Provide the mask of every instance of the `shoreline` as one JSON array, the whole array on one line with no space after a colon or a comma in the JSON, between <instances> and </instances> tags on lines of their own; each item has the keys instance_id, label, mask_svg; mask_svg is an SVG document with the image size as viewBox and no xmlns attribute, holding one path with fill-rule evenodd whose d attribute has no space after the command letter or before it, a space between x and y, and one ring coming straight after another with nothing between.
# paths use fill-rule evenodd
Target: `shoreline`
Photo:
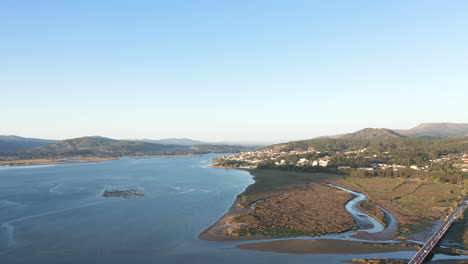
<instances>
[{"instance_id":1,"label":"shoreline","mask_svg":"<svg viewBox=\"0 0 468 264\"><path fill-rule=\"evenodd\" d=\"M338 235L355 230L357 232L349 237L363 240L367 235L374 240L386 240L394 238L389 236L386 227L382 226L382 230L375 233L367 233L368 228L381 223L373 217L369 215L365 222L358 223L355 219L352 226L343 225L343 229L329 229L325 232L315 232L311 231L307 234L289 234L289 233L277 235L261 234L252 233L248 232L241 235L231 232L234 226L245 225L245 223L229 221L228 220L241 215L248 215L252 214L251 208L259 202L265 202L273 198L280 198L278 203L283 203L285 199L292 197L297 197L297 193L308 192L319 196L322 194L321 189L316 189L323 185L327 188L337 189L338 192L344 192L352 197L345 200L341 209L345 214L349 215L351 219L357 217L356 214L367 213L360 211L359 206L361 200L359 200L352 205L359 211L353 213L346 209L347 204L359 197L350 190L345 190L331 186L321 181L316 182L310 181L310 182L295 186L287 189L268 192L269 196L251 201L244 207L238 206L245 193L254 183L248 186L245 191L238 195L238 196L227 212L214 223L200 233L197 238L204 240L221 242L228 241L246 241L272 239L280 238L285 239L303 237L311 237L311 239L319 238L323 236L332 235ZM323 215L323 210L329 211L325 208L319 208ZM368 196L358 192L368 200ZM256 176L249 171L255 180ZM288 197L283 199L281 196ZM374 224L372 220L376 220ZM275 214L275 211L270 212ZM355 229L359 226L360 229ZM320 199L318 196L316 199Z\"/></svg>"},{"instance_id":2,"label":"shoreline","mask_svg":"<svg viewBox=\"0 0 468 264\"><path fill-rule=\"evenodd\" d=\"M236 224L229 224L225 222L230 216L246 212L250 209L246 208L241 208L236 205L240 201L237 197L236 199L227 212L214 223L204 230L197 237L202 240L220 242L246 241L257 240L265 239L265 237L254 236L244 237L240 237L228 236L225 234L227 229L235 225ZM274 238L273 236L269 238Z\"/></svg>"},{"instance_id":3,"label":"shoreline","mask_svg":"<svg viewBox=\"0 0 468 264\"><path fill-rule=\"evenodd\" d=\"M0 161L0 168L7 167L22 167L33 166L54 165L75 164L96 163L105 162L113 160L117 160L121 158L141 159L160 158L173 158L194 157L204 155L202 154L188 154L186 155L166 155L144 156L134 156L112 157L76 157L57 159L53 158L33 159L22 160L4 161Z\"/></svg>"},{"instance_id":4,"label":"shoreline","mask_svg":"<svg viewBox=\"0 0 468 264\"><path fill-rule=\"evenodd\" d=\"M179 155L162 155L144 156L124 156L122 157L127 157L133 159L145 159L158 158L162 159L167 158L176 158L191 157L195 157L199 156L204 155L206 154L181 154Z\"/></svg>"},{"instance_id":5,"label":"shoreline","mask_svg":"<svg viewBox=\"0 0 468 264\"><path fill-rule=\"evenodd\" d=\"M382 199L379 193L376 197L371 190L361 186L355 186L348 181L349 176L333 174L328 174L331 178L315 180L318 183L333 184L363 194L369 199L367 201L383 213L380 218L368 211L363 211L376 220L385 227L384 231L376 233L369 233L364 230L357 232L352 238L374 241L395 239L401 241L418 240L424 237L429 233L433 226L446 216L453 209L449 206L443 207L439 205L428 205L431 209L427 215L409 214L401 208L391 200ZM255 170L242 168L219 166L215 164L210 168L235 169L247 171L255 178L254 172L263 170ZM272 170L264 170L262 171L281 172L286 175L290 172L292 175L301 173L310 175L317 174L325 174L323 173L314 173L290 171ZM450 185L428 182L420 180L410 180L409 185L413 182L424 182L425 186L433 186L437 184L442 187ZM403 195L411 195L413 192L403 193ZM421 206L421 200L414 206ZM404 182L407 179L397 178ZM244 192L248 190L254 183L248 187ZM369 186L372 186L372 182L368 182ZM335 178L332 176L339 176L339 178ZM378 177L374 179L382 179Z\"/></svg>"},{"instance_id":6,"label":"shoreline","mask_svg":"<svg viewBox=\"0 0 468 264\"><path fill-rule=\"evenodd\" d=\"M379 207L383 212L387 221L384 226L384 230L374 233L370 233L365 230L356 230L356 234L340 236L340 232L334 233L324 234L333 236L328 238L321 235L310 236L290 235L292 236L257 235L259 234L237 236L227 235L226 231L237 223L226 223L226 220L233 215L248 211L250 207L242 208L237 205L242 195L257 182L257 177L251 170L247 169L211 165L210 168L233 169L243 170L249 172L256 182L248 186L244 192L240 193L227 212L214 223L199 234L198 238L204 240L220 242L249 242L236 245L236 247L249 250L266 251L282 253L305 254L346 254L341 248L350 247L350 254L365 254L404 251L417 251L418 244L409 241L405 238L396 237L400 234L400 227L399 213L395 214L392 210L385 207L365 191L354 188L349 188L349 190L357 192L366 196L368 201ZM331 183L340 187L345 188L351 187L332 177L340 175L330 175L330 179L314 181L318 184L324 184ZM340 248L334 252L324 253L323 248L330 246ZM419 234L419 231L413 230L408 235ZM426 226L432 226L433 221L429 221ZM373 216L369 215L381 224L383 224ZM301 189L297 185L295 189ZM337 235L335 240L333 235ZM366 241L364 243L358 240Z\"/></svg>"},{"instance_id":7,"label":"shoreline","mask_svg":"<svg viewBox=\"0 0 468 264\"><path fill-rule=\"evenodd\" d=\"M294 254L367 254L384 253L406 251L418 251L418 245L413 243L400 244L392 243L375 243L333 239L288 239L290 240L266 241L268 242L249 243L237 245L236 247L241 249L266 252L270 252Z\"/></svg>"},{"instance_id":8,"label":"shoreline","mask_svg":"<svg viewBox=\"0 0 468 264\"><path fill-rule=\"evenodd\" d=\"M392 241L386 242L367 242L339 239L299 239L291 239L267 241L252 243L245 243L236 245L237 248L248 250L279 253L296 254L351 254L369 254L384 253L406 251L418 251L422 245L411 241L399 242ZM436 254L459 256L465 258L464 256L468 256L468 251L454 248L439 247L433 252Z\"/></svg>"},{"instance_id":9,"label":"shoreline","mask_svg":"<svg viewBox=\"0 0 468 264\"><path fill-rule=\"evenodd\" d=\"M7 164L2 164L0 161L0 168L9 167L13 168L16 167L40 166L49 165L54 165L75 164L96 163L105 162L119 159L112 157L113 158L93 157L76 157L78 158L55 159L42 159L20 160L16 160L11 162Z\"/></svg>"},{"instance_id":10,"label":"shoreline","mask_svg":"<svg viewBox=\"0 0 468 264\"><path fill-rule=\"evenodd\" d=\"M210 165L205 167L220 169L236 170L249 171L252 169L238 168L237 168L226 166L214 165ZM210 160L209 160L208 162L214 162Z\"/></svg>"},{"instance_id":11,"label":"shoreline","mask_svg":"<svg viewBox=\"0 0 468 264\"><path fill-rule=\"evenodd\" d=\"M324 234L326 235L336 235L337 239L318 236L312 236L309 238L302 238L298 236L270 236L262 235L234 236L226 235L226 230L236 224L225 223L229 217L238 214L248 212L250 205L243 209L236 204L240 201L241 192L227 212L214 223L199 234L198 238L203 240L219 242L247 242L235 245L236 248L247 250L294 254L363 254L384 253L404 251L417 251L418 247L417 243L389 241L387 236L382 233L387 229L376 233L368 233L364 230L361 231L357 230L357 233L352 235L347 240L345 234L339 235L350 230L339 233ZM373 238L366 242L357 241L352 239L367 239L366 236ZM381 241L372 242L372 239ZM348 202L357 196L353 196ZM251 174L254 178L256 176ZM367 195L363 194L369 199ZM256 241L263 240L259 242Z\"/></svg>"}]
</instances>

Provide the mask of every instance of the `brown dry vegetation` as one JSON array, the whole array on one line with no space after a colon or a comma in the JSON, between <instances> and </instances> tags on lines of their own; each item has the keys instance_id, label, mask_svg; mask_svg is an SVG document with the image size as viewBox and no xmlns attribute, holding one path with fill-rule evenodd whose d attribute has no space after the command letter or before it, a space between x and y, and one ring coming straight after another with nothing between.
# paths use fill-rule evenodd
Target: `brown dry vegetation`
<instances>
[{"instance_id":1,"label":"brown dry vegetation","mask_svg":"<svg viewBox=\"0 0 468 264\"><path fill-rule=\"evenodd\" d=\"M353 258L352 263L373 264L405 264L408 262L405 260L394 260L383 258L375 258L371 259L354 259Z\"/></svg>"},{"instance_id":2,"label":"brown dry vegetation","mask_svg":"<svg viewBox=\"0 0 468 264\"><path fill-rule=\"evenodd\" d=\"M463 243L466 245L468 245L468 230L466 229L465 228L463 235Z\"/></svg>"},{"instance_id":3,"label":"brown dry vegetation","mask_svg":"<svg viewBox=\"0 0 468 264\"><path fill-rule=\"evenodd\" d=\"M362 211L376 219L378 221L385 227L387 226L386 217L385 219L385 214L382 209L373 203L367 200L360 202L359 205L359 206Z\"/></svg>"},{"instance_id":4,"label":"brown dry vegetation","mask_svg":"<svg viewBox=\"0 0 468 264\"><path fill-rule=\"evenodd\" d=\"M227 230L227 234L233 236L255 235L257 234L273 236L288 236L309 235L313 236L331 233L338 233L350 230L355 229L354 221L350 214L345 210L344 205L353 196L347 192L339 190L325 185L314 183L310 183L297 190L291 190L287 192L276 193L273 197L255 203L247 213L230 216L226 222L235 225Z\"/></svg>"},{"instance_id":5,"label":"brown dry vegetation","mask_svg":"<svg viewBox=\"0 0 468 264\"><path fill-rule=\"evenodd\" d=\"M226 234L240 240L244 240L248 237L258 239L265 235L270 237L287 236L316 235L341 232L355 228L354 222L350 214L345 210L344 205L351 197L350 193L338 191L321 183L331 183L366 194L371 201L362 203L361 207L363 211L385 224L385 215L378 205L392 212L401 223L399 233L409 232L415 227L430 220L440 219L451 210L462 194L462 188L458 185L438 183L417 179L389 178L364 178L346 177L331 174L299 172L272 170L253 170L249 172L254 176L255 182L239 195L236 204L231 208L237 208L235 212L229 213L213 226L207 229L206 233L214 233L209 230L225 230L220 234Z\"/></svg>"},{"instance_id":6,"label":"brown dry vegetation","mask_svg":"<svg viewBox=\"0 0 468 264\"><path fill-rule=\"evenodd\" d=\"M346 177L335 182L338 185L352 189L366 194L370 197L371 201L385 208L393 213L403 225L412 225L419 224L425 220L433 220L441 218L450 211L453 206L459 199L462 188L457 185L445 183L437 183L416 179L388 178L360 178ZM403 231L409 231L407 227L403 227Z\"/></svg>"},{"instance_id":7,"label":"brown dry vegetation","mask_svg":"<svg viewBox=\"0 0 468 264\"><path fill-rule=\"evenodd\" d=\"M304 188L305 184L312 182L320 182L324 180L337 180L342 178L342 176L323 173L315 173L297 172L273 170L253 170L249 172L254 176L255 183L247 187L247 188L243 193L239 195L239 201L237 205L242 208L244 208L253 203L262 199L269 198L283 192L300 188Z\"/></svg>"}]
</instances>

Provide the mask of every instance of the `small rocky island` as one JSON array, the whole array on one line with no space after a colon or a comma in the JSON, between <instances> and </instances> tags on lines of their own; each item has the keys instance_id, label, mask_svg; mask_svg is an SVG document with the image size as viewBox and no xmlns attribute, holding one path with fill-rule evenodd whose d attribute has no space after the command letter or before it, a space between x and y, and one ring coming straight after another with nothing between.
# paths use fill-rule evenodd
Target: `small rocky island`
<instances>
[{"instance_id":1,"label":"small rocky island","mask_svg":"<svg viewBox=\"0 0 468 264\"><path fill-rule=\"evenodd\" d=\"M128 189L122 189L104 190L103 194L101 195L104 197L112 197L127 198L142 197L146 195L137 189L130 188Z\"/></svg>"}]
</instances>

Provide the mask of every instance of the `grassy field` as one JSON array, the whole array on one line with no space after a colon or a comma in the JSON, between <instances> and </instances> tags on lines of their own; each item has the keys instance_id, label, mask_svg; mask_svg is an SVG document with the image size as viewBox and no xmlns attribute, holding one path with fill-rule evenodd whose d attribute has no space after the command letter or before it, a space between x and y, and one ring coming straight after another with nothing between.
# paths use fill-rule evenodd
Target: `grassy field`
<instances>
[{"instance_id":1,"label":"grassy field","mask_svg":"<svg viewBox=\"0 0 468 264\"><path fill-rule=\"evenodd\" d=\"M359 204L359 208L365 213L376 219L378 221L385 227L388 225L385 215L384 211L379 207L373 203L367 200L360 203Z\"/></svg>"},{"instance_id":2,"label":"grassy field","mask_svg":"<svg viewBox=\"0 0 468 264\"><path fill-rule=\"evenodd\" d=\"M270 236L313 236L332 233L339 233L356 228L352 216L345 210L344 204L353 197L350 193L324 185L315 183L310 183L305 186L295 190L282 191L278 193L270 198L260 201L250 208L248 212L242 214L234 215L228 219L228 223L237 225L227 231L231 235L254 235L258 234Z\"/></svg>"},{"instance_id":3,"label":"grassy field","mask_svg":"<svg viewBox=\"0 0 468 264\"><path fill-rule=\"evenodd\" d=\"M249 186L243 193L239 195L240 201L239 206L244 207L253 202L270 197L280 191L284 191L296 189L304 188L306 183L315 182L321 182L325 180L337 180L342 178L341 176L337 175L321 173L311 173L297 172L273 170L253 170L249 172L254 176L255 183Z\"/></svg>"},{"instance_id":4,"label":"grassy field","mask_svg":"<svg viewBox=\"0 0 468 264\"><path fill-rule=\"evenodd\" d=\"M362 204L361 208L367 213L375 217L385 225L385 216L377 204L392 212L400 222L399 234L411 232L416 228L429 221L439 219L450 212L462 197L462 187L451 184L436 183L423 180L399 178L361 178L321 173L313 173L271 170L251 170L250 173L254 176L255 182L239 195L236 204L237 208L243 208L244 212L229 215L225 223L230 226L226 231L227 235L236 236L265 235L274 237L281 236L316 235L341 232L355 228L354 222L349 213L345 210L344 205L352 196L346 192L338 192L334 189L322 183L331 183L366 194L371 201Z\"/></svg>"},{"instance_id":5,"label":"grassy field","mask_svg":"<svg viewBox=\"0 0 468 264\"><path fill-rule=\"evenodd\" d=\"M249 209L244 213L231 215L227 220L227 224L235 225L227 230L227 234L231 236L243 236L260 235L276 237L285 236L317 235L342 232L348 230L355 229L354 221L350 214L345 210L344 205L353 196L349 193L319 183L326 179L329 180L338 179L342 176L317 173L287 172L272 170L254 170L250 172L255 178L255 183L249 186L238 198L237 207Z\"/></svg>"},{"instance_id":6,"label":"grassy field","mask_svg":"<svg viewBox=\"0 0 468 264\"><path fill-rule=\"evenodd\" d=\"M345 177L336 181L335 184L345 187L367 194L372 201L391 211L400 221L404 225L411 225L418 224L425 220L434 220L442 217L464 197L461 192L462 188L458 185L438 183L414 179L392 178L361 178Z\"/></svg>"}]
</instances>

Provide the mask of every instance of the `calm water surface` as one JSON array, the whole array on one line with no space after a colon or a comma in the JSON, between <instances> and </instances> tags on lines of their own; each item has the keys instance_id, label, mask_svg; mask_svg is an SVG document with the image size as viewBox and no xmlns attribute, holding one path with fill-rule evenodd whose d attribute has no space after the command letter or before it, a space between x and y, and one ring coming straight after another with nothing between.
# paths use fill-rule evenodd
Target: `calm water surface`
<instances>
[{"instance_id":1,"label":"calm water surface","mask_svg":"<svg viewBox=\"0 0 468 264\"><path fill-rule=\"evenodd\" d=\"M70 263L236 263L339 263L343 260L362 257L377 257L373 255L301 255L246 251L235 248L235 243L202 241L197 238L198 234L214 222L228 210L237 195L253 182L251 175L243 171L206 168L208 160L217 155L163 159L159 158L137 159L124 158L119 160L99 163L0 168L0 263ZM115 188L138 188L145 193L146 197L129 199L101 197L103 190ZM396 257L409 258L413 252L379 254L378 257Z\"/></svg>"}]
</instances>

